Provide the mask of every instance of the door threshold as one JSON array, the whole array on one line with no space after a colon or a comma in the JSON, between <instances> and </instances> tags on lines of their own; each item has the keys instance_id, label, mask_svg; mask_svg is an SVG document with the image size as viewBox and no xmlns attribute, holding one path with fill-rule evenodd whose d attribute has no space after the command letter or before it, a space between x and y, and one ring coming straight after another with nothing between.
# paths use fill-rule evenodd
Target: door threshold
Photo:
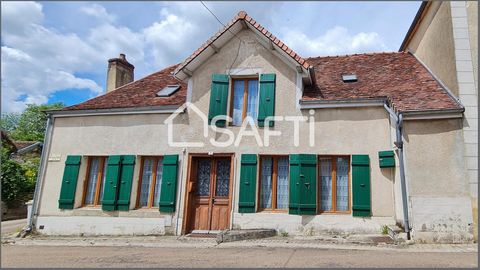
<instances>
[{"instance_id":1,"label":"door threshold","mask_svg":"<svg viewBox=\"0 0 480 270\"><path fill-rule=\"evenodd\" d=\"M222 231L220 230L193 230L192 232L186 235L186 236L191 237L199 237L214 238Z\"/></svg>"}]
</instances>

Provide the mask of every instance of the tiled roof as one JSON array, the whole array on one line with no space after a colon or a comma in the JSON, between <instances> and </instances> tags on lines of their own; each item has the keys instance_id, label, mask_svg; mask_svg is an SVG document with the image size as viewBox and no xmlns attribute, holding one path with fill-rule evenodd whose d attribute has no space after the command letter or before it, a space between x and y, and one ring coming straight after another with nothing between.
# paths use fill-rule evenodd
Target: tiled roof
<instances>
[{"instance_id":1,"label":"tiled roof","mask_svg":"<svg viewBox=\"0 0 480 270\"><path fill-rule=\"evenodd\" d=\"M64 108L63 110L77 110L102 109L123 108L146 107L173 105L182 105L186 100L187 84L178 80L171 74L178 65L174 65L135 81L125 85L105 94L76 105ZM180 89L168 97L157 97L156 93L167 85L172 85L176 84L180 85Z\"/></svg>"},{"instance_id":2,"label":"tiled roof","mask_svg":"<svg viewBox=\"0 0 480 270\"><path fill-rule=\"evenodd\" d=\"M242 20L252 26L271 41L273 44L285 52L300 65L307 69L311 66L308 62L285 44L281 40L276 37L265 28L257 22L244 11L240 11L228 24L208 40L182 63L178 66L174 73L176 73L183 68L213 43L217 39L226 32L238 21Z\"/></svg>"},{"instance_id":3,"label":"tiled roof","mask_svg":"<svg viewBox=\"0 0 480 270\"><path fill-rule=\"evenodd\" d=\"M314 67L316 80L316 86L305 89L302 101L324 100L324 101L384 98L388 99L396 111L420 111L433 110L460 109L461 105L456 102L415 57L408 53L380 53L325 57L314 57L306 59L301 57L274 36L244 12L242 11L223 29L215 35L181 64L174 65L116 89L110 92L79 104L64 108L63 110L84 110L134 108L173 105L181 105L186 101L187 85L175 78L172 74L180 69L204 50L217 38L239 20L244 20L268 38L305 68ZM170 84L178 84L182 87L170 97L157 97L156 93L161 89ZM342 82L342 74L356 73L358 82L346 83Z\"/></svg>"},{"instance_id":4,"label":"tiled roof","mask_svg":"<svg viewBox=\"0 0 480 270\"><path fill-rule=\"evenodd\" d=\"M392 104L396 111L420 111L454 109L460 109L461 107L434 78L424 66L410 53L403 52L381 53L309 58L306 60L313 64L318 86L305 89L302 101L315 100L323 100L327 101L378 98L387 98ZM356 74L358 80L354 82L343 82L342 78L343 74Z\"/></svg>"}]
</instances>

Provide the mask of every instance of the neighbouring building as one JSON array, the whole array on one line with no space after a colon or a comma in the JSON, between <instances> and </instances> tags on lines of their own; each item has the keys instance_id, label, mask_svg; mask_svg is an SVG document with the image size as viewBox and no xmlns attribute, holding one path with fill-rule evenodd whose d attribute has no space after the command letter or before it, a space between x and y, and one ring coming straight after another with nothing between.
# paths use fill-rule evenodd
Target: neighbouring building
<instances>
[{"instance_id":1,"label":"neighbouring building","mask_svg":"<svg viewBox=\"0 0 480 270\"><path fill-rule=\"evenodd\" d=\"M445 89L448 89L450 93L462 103L465 109L462 128L463 130L464 154L466 178L469 186L472 203L475 239L477 238L478 230L478 101L478 1L456 1L452 2L446 1L424 1L421 6L401 46L400 51L410 52L428 67Z\"/></svg>"},{"instance_id":2,"label":"neighbouring building","mask_svg":"<svg viewBox=\"0 0 480 270\"><path fill-rule=\"evenodd\" d=\"M472 214L464 148L464 107L415 56L407 52L377 53L303 58L244 12L239 12L230 22L184 61L122 86L85 102L48 113L49 118L41 168L34 205L33 225L40 233L61 235L84 234L132 235L159 234L183 234L230 229L271 228L293 234L309 235L326 232L339 233L380 233L382 226L398 224L416 240L428 242L472 242ZM119 72L108 72L109 76L133 71L133 67ZM110 61L120 61L129 68L125 56ZM109 77L107 81L127 81Z\"/></svg>"}]
</instances>

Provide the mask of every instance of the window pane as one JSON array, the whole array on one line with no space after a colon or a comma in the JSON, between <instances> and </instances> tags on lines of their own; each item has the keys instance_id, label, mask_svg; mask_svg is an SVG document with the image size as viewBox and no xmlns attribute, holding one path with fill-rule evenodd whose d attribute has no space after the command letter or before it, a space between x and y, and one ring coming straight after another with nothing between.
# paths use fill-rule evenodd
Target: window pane
<instances>
[{"instance_id":1,"label":"window pane","mask_svg":"<svg viewBox=\"0 0 480 270\"><path fill-rule=\"evenodd\" d=\"M228 197L229 193L230 168L230 160L220 160L217 162L216 183L215 195L217 196L224 197Z\"/></svg>"},{"instance_id":2,"label":"window pane","mask_svg":"<svg viewBox=\"0 0 480 270\"><path fill-rule=\"evenodd\" d=\"M332 169L332 160L329 158L321 158L320 161L320 174L321 184L320 182L321 188L321 210L324 211L329 211L333 210L332 207L332 173L331 175Z\"/></svg>"},{"instance_id":3,"label":"window pane","mask_svg":"<svg viewBox=\"0 0 480 270\"><path fill-rule=\"evenodd\" d=\"M262 166L261 171L261 198L260 207L263 208L271 208L272 206L272 158L270 157L262 157L261 166Z\"/></svg>"},{"instance_id":4,"label":"window pane","mask_svg":"<svg viewBox=\"0 0 480 270\"><path fill-rule=\"evenodd\" d=\"M106 177L107 161L105 157L104 162L103 171L101 187L100 194L100 204L102 203L104 190L105 183Z\"/></svg>"},{"instance_id":5,"label":"window pane","mask_svg":"<svg viewBox=\"0 0 480 270\"><path fill-rule=\"evenodd\" d=\"M337 158L336 165L336 211L348 211L348 176L349 164L347 158Z\"/></svg>"},{"instance_id":6,"label":"window pane","mask_svg":"<svg viewBox=\"0 0 480 270\"><path fill-rule=\"evenodd\" d=\"M280 157L279 159L278 157L277 168L278 175L277 178L277 209L286 209L288 206L288 190L289 180L288 176L289 172L289 162L288 157Z\"/></svg>"},{"instance_id":7,"label":"window pane","mask_svg":"<svg viewBox=\"0 0 480 270\"><path fill-rule=\"evenodd\" d=\"M197 195L200 196L209 196L210 194L210 188L211 166L211 161L209 160L200 160L198 161L197 184Z\"/></svg>"},{"instance_id":8,"label":"window pane","mask_svg":"<svg viewBox=\"0 0 480 270\"><path fill-rule=\"evenodd\" d=\"M91 161L89 175L87 190L87 192L85 198L85 204L89 205L94 204L94 200L96 187L98 176L100 163L100 159L98 158L92 158Z\"/></svg>"},{"instance_id":9,"label":"window pane","mask_svg":"<svg viewBox=\"0 0 480 270\"><path fill-rule=\"evenodd\" d=\"M244 81L234 81L234 85L233 104L233 116L232 114L233 121L233 125L241 125L242 123L243 105L244 99L243 101L244 93Z\"/></svg>"},{"instance_id":10,"label":"window pane","mask_svg":"<svg viewBox=\"0 0 480 270\"><path fill-rule=\"evenodd\" d=\"M246 115L251 117L254 121L255 124L257 119L258 113L258 80L249 80L248 83L248 98L247 109L247 113Z\"/></svg>"},{"instance_id":11,"label":"window pane","mask_svg":"<svg viewBox=\"0 0 480 270\"><path fill-rule=\"evenodd\" d=\"M161 157L157 162L156 180L155 185L154 201L153 204L156 207L158 207L159 203L159 199L161 190L161 186L163 173L163 160Z\"/></svg>"},{"instance_id":12,"label":"window pane","mask_svg":"<svg viewBox=\"0 0 480 270\"><path fill-rule=\"evenodd\" d=\"M152 180L154 160L150 159L145 159L144 162L143 167L142 178L140 195L139 206L141 207L148 206L149 193Z\"/></svg>"}]
</instances>

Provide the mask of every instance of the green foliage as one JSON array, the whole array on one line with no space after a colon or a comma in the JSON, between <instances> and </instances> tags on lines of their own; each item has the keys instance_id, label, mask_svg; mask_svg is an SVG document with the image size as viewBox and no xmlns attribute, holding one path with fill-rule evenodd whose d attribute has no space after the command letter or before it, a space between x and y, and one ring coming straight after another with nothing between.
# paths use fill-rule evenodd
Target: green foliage
<instances>
[{"instance_id":1,"label":"green foliage","mask_svg":"<svg viewBox=\"0 0 480 270\"><path fill-rule=\"evenodd\" d=\"M43 141L47 118L46 114L42 111L56 109L60 109L64 107L64 104L60 103L55 103L48 105L43 105L29 104L25 110L19 115L14 114L14 113L2 115L2 126L5 130L10 131L10 136L13 140L34 141Z\"/></svg>"},{"instance_id":2,"label":"green foliage","mask_svg":"<svg viewBox=\"0 0 480 270\"><path fill-rule=\"evenodd\" d=\"M387 225L383 225L381 229L381 234L386 235L388 234L388 226Z\"/></svg>"},{"instance_id":3,"label":"green foliage","mask_svg":"<svg viewBox=\"0 0 480 270\"><path fill-rule=\"evenodd\" d=\"M9 158L12 151L8 145L2 141L1 158L1 168L0 166L1 174L0 176L2 189L1 190L2 201L3 201L9 206L17 200L26 194L30 193L34 190L35 180L33 182L33 189L32 187L32 183L30 183L25 175L25 169L17 162Z\"/></svg>"},{"instance_id":4,"label":"green foliage","mask_svg":"<svg viewBox=\"0 0 480 270\"><path fill-rule=\"evenodd\" d=\"M16 129L20 116L20 114L16 113L3 113L1 117L1 121L0 121L2 129L8 132L11 132Z\"/></svg>"}]
</instances>

